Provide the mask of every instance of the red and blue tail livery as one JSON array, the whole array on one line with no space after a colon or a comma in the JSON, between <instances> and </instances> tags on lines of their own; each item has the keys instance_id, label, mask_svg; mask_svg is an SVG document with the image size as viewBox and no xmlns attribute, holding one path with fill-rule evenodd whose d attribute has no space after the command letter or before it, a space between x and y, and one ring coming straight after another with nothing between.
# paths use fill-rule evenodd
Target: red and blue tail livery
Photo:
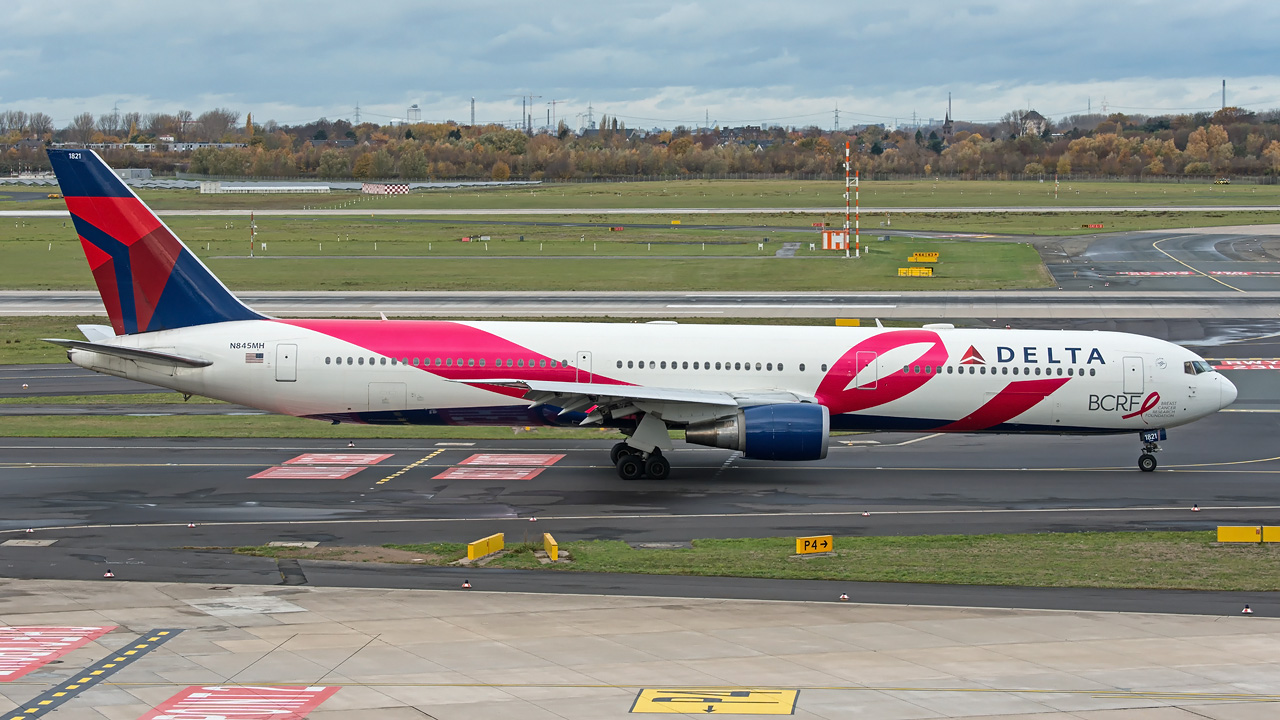
<instances>
[{"instance_id":1,"label":"red and blue tail livery","mask_svg":"<svg viewBox=\"0 0 1280 720\"><path fill-rule=\"evenodd\" d=\"M242 304L141 200L92 150L48 150L48 154L112 325L117 335L133 334L234 320L249 320L263 317Z\"/></svg>"},{"instance_id":2,"label":"red and blue tail livery","mask_svg":"<svg viewBox=\"0 0 1280 720\"><path fill-rule=\"evenodd\" d=\"M1138 468L1152 472L1165 430L1208 416L1236 400L1236 388L1195 353L1161 340L1126 333L1031 330L958 329L943 323L914 328L711 325L676 323L576 323L389 320L292 320L264 317L242 304L92 151L55 149L49 153L115 333L88 327L85 340L53 339L79 367L282 414L339 422L406 425L578 425L612 429L626 437L611 449L610 460L622 479L664 479L671 472L672 430L689 443L740 452L747 459L775 461L823 460L835 431L883 431L1078 434L1134 433L1143 445ZM287 261L271 264L289 273Z\"/></svg>"}]
</instances>

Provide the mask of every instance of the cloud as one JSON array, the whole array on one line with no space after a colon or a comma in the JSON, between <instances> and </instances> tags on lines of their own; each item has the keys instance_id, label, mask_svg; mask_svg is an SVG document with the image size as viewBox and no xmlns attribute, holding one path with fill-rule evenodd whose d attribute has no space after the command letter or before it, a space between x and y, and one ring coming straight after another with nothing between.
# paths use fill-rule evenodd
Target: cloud
<instances>
[{"instance_id":1,"label":"cloud","mask_svg":"<svg viewBox=\"0 0 1280 720\"><path fill-rule=\"evenodd\" d=\"M468 119L470 98L476 96L478 119L517 122L521 93L539 95L532 114L545 120L547 100L563 100L555 114L573 119L591 105L648 126L712 119L830 125L838 103L843 123L941 116L948 89L955 95L957 117L992 121L1010 109L1032 106L1053 117L1085 111L1089 104L1146 112L1217 106L1221 78L1228 78L1228 102L1263 110L1280 104L1280 56L1270 30L1280 24L1280 4L1219 0L1210 8L1189 0L1080 1L1055 5L997 0L971 5L938 0L901 4L814 0L724 2L636 0L623 4L574 0L545 4L484 0L452 4L389 0L366 6L326 0L297 4L232 0L210 5L152 0L10 0L5 10L15 32L6 38L0 81L0 107L48 112L62 126L79 112L104 113L118 100L123 111L208 110L211 102L287 123L351 116L357 103L372 120L399 117L416 101L431 120Z\"/></svg>"}]
</instances>

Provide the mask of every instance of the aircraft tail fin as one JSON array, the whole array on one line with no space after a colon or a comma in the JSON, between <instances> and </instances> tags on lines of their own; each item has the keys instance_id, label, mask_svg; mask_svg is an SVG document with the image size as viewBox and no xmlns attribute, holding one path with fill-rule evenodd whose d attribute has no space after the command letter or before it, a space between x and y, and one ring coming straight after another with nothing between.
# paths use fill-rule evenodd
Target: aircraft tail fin
<instances>
[{"instance_id":1,"label":"aircraft tail fin","mask_svg":"<svg viewBox=\"0 0 1280 720\"><path fill-rule=\"evenodd\" d=\"M48 149L48 154L115 333L121 335L238 320L260 319L264 318L240 302L93 150Z\"/></svg>"}]
</instances>

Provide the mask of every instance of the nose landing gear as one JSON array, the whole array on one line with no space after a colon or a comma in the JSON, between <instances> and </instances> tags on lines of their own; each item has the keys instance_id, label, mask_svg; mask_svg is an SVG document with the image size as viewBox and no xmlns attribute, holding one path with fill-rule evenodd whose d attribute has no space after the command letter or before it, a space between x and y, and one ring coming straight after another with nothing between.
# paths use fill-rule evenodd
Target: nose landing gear
<instances>
[{"instance_id":1,"label":"nose landing gear","mask_svg":"<svg viewBox=\"0 0 1280 720\"><path fill-rule=\"evenodd\" d=\"M1143 445L1143 451L1138 460L1138 468L1143 472L1153 472L1157 466L1157 461L1154 453L1160 451L1158 441L1167 439L1165 429L1144 430L1139 434Z\"/></svg>"}]
</instances>

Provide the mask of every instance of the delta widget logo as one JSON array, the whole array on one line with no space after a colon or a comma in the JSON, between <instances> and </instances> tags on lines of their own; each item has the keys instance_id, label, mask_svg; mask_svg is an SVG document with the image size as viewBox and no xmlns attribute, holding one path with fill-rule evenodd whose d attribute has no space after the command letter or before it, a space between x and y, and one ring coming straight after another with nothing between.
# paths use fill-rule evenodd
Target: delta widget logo
<instances>
[{"instance_id":1,"label":"delta widget logo","mask_svg":"<svg viewBox=\"0 0 1280 720\"><path fill-rule=\"evenodd\" d=\"M970 346L961 359L959 364L966 365L984 365L986 364L985 360L979 352L974 346Z\"/></svg>"}]
</instances>

